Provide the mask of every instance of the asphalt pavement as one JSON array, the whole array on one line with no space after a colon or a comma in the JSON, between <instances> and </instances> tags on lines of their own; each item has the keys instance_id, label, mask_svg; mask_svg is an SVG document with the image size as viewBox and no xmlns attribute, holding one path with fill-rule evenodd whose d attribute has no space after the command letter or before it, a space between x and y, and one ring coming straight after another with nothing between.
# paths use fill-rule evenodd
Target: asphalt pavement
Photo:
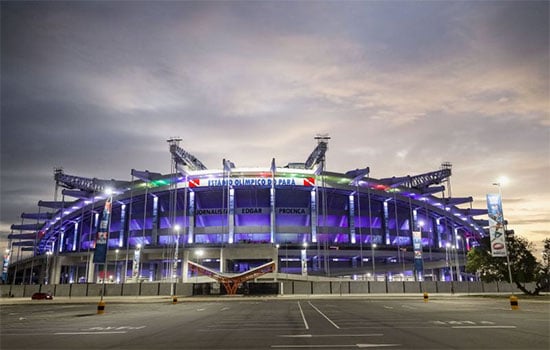
<instances>
[{"instance_id":1,"label":"asphalt pavement","mask_svg":"<svg viewBox=\"0 0 550 350\"><path fill-rule=\"evenodd\" d=\"M1 300L0 349L238 349L346 349L350 348L397 349L550 349L550 302L548 298L520 300L520 310L512 310L506 297L491 298L456 296L433 296L426 302L419 296L385 296L327 297L296 296L292 297L257 297L184 298L173 304L171 298L162 297L146 298L106 298L105 314L97 314L97 298L80 298L33 301L27 300Z\"/></svg>"}]
</instances>

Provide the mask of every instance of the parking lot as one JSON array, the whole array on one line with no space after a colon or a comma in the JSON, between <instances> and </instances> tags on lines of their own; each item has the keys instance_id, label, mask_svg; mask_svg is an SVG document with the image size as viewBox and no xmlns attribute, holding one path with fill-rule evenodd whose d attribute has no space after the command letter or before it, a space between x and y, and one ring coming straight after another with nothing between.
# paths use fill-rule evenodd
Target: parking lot
<instances>
[{"instance_id":1,"label":"parking lot","mask_svg":"<svg viewBox=\"0 0 550 350\"><path fill-rule=\"evenodd\" d=\"M520 300L520 310L511 310L507 298L451 297L431 298L427 303L416 297L385 297L326 298L230 298L181 300L173 305L168 298L158 299L106 300L107 306L103 315L96 315L96 303L90 300L41 300L1 305L1 349L252 349L280 349L315 348L332 349L361 348L424 349L550 349L549 333L550 325L550 304L547 300Z\"/></svg>"}]
</instances>

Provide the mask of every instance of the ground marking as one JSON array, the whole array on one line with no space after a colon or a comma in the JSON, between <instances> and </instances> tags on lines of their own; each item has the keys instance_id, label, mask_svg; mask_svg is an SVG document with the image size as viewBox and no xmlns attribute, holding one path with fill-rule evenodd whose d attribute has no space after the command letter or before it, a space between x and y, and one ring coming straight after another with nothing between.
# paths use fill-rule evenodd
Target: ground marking
<instances>
[{"instance_id":1,"label":"ground marking","mask_svg":"<svg viewBox=\"0 0 550 350\"><path fill-rule=\"evenodd\" d=\"M85 330L92 331L97 331L116 330L137 330L145 328L147 326L117 326L119 327L109 326L105 327L97 326L99 327L94 327L88 328Z\"/></svg>"},{"instance_id":2,"label":"ground marking","mask_svg":"<svg viewBox=\"0 0 550 350\"><path fill-rule=\"evenodd\" d=\"M461 329L503 329L517 328L516 326L453 326L450 328Z\"/></svg>"},{"instance_id":3,"label":"ground marking","mask_svg":"<svg viewBox=\"0 0 550 350\"><path fill-rule=\"evenodd\" d=\"M53 334L58 335L79 335L106 334L124 334L128 332L126 331L99 331L97 332L58 332Z\"/></svg>"},{"instance_id":4,"label":"ground marking","mask_svg":"<svg viewBox=\"0 0 550 350\"><path fill-rule=\"evenodd\" d=\"M306 331L308 328L309 330L309 327L306 319L301 306L300 302L298 302L298 306L304 323Z\"/></svg>"},{"instance_id":5,"label":"ground marking","mask_svg":"<svg viewBox=\"0 0 550 350\"><path fill-rule=\"evenodd\" d=\"M383 334L381 333L371 333L369 334L324 334L314 335L310 334L292 335L279 335L279 337L290 338L303 338L324 337L360 337L379 336L383 336Z\"/></svg>"},{"instance_id":6,"label":"ground marking","mask_svg":"<svg viewBox=\"0 0 550 350\"><path fill-rule=\"evenodd\" d=\"M328 345L324 344L322 345L271 345L272 348L369 348L384 347L388 347L401 346L401 344L356 344L334 345Z\"/></svg>"},{"instance_id":7,"label":"ground marking","mask_svg":"<svg viewBox=\"0 0 550 350\"><path fill-rule=\"evenodd\" d=\"M336 328L339 329L341 328L331 320L322 312L309 301L308 302L312 308L313 308L325 318Z\"/></svg>"}]
</instances>

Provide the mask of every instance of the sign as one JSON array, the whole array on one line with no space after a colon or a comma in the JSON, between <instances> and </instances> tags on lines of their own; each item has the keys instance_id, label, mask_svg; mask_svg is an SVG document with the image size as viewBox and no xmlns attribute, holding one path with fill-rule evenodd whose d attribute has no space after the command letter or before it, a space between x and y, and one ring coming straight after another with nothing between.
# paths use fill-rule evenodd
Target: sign
<instances>
[{"instance_id":1,"label":"sign","mask_svg":"<svg viewBox=\"0 0 550 350\"><path fill-rule=\"evenodd\" d=\"M93 260L94 263L98 264L105 264L106 262L109 234L109 227L111 211L111 203L112 199L113 198L109 197L105 204L99 229L97 233L95 245L95 250Z\"/></svg>"},{"instance_id":2,"label":"sign","mask_svg":"<svg viewBox=\"0 0 550 350\"><path fill-rule=\"evenodd\" d=\"M309 208L295 207L279 207L275 209L275 213L279 214L292 215L307 215L311 212ZM235 214L240 215L255 215L264 214L266 215L270 213L271 209L266 207L262 208L252 207L247 207L243 208L235 208ZM199 216L206 215L228 215L228 208L201 208L195 210L195 215Z\"/></svg>"},{"instance_id":3,"label":"sign","mask_svg":"<svg viewBox=\"0 0 550 350\"><path fill-rule=\"evenodd\" d=\"M491 251L491 255L494 257L506 257L507 255L505 236L504 223L501 198L499 194L487 194L487 203L489 222L489 228Z\"/></svg>"},{"instance_id":4,"label":"sign","mask_svg":"<svg viewBox=\"0 0 550 350\"><path fill-rule=\"evenodd\" d=\"M190 179L187 186L191 188L200 187L220 187L227 186L231 187L254 186L303 186L310 187L315 186L315 178L313 177L302 178L288 177L290 178L282 177L240 177L236 178L216 178L194 179Z\"/></svg>"}]
</instances>

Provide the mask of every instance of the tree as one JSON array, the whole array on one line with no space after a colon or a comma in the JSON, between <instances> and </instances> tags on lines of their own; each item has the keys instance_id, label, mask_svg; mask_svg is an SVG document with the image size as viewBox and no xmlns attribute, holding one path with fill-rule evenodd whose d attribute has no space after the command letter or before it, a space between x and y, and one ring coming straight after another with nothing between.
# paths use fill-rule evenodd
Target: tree
<instances>
[{"instance_id":1,"label":"tree","mask_svg":"<svg viewBox=\"0 0 550 350\"><path fill-rule=\"evenodd\" d=\"M550 255L550 239L545 240L545 258L546 263L539 263L531 252L532 244L523 238L513 236L508 238L506 243L509 256L510 264L513 282L523 293L530 295L539 295L541 290L547 289L549 285L549 280L548 275L549 269L548 262ZM507 262L505 258L499 257L492 257L490 250L490 240L488 236L482 239L480 246L476 247L469 252L466 267L466 271L478 274L483 282L509 281L509 276ZM526 287L526 283L535 282L535 290L529 291Z\"/></svg>"}]
</instances>

